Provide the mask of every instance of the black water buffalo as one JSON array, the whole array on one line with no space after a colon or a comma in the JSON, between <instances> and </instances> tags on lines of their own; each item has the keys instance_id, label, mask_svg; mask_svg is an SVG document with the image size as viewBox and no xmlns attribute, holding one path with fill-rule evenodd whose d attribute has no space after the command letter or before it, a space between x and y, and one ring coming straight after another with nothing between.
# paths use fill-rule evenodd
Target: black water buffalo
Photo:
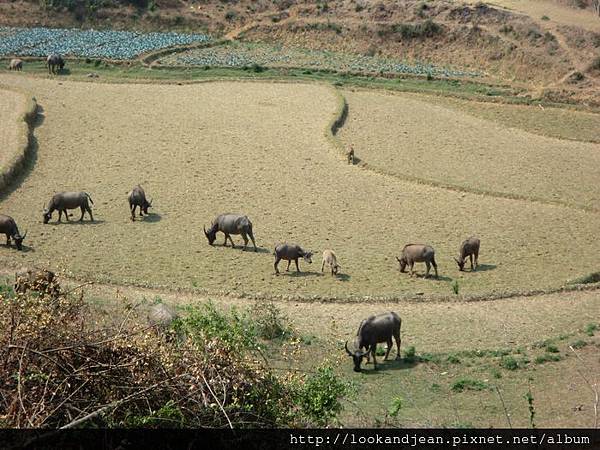
<instances>
[{"instance_id":1,"label":"black water buffalo","mask_svg":"<svg viewBox=\"0 0 600 450\"><path fill-rule=\"evenodd\" d=\"M217 216L212 223L210 228L208 231L204 226L204 233L210 245L212 245L216 239L217 232L222 232L225 236L224 246L227 246L227 240L229 239L233 248L236 248L230 235L241 235L244 240L244 251L247 247L248 241L248 235L252 241L255 252L257 249L253 233L253 225L249 218L245 215L233 214L228 213Z\"/></svg>"},{"instance_id":2,"label":"black water buffalo","mask_svg":"<svg viewBox=\"0 0 600 450\"><path fill-rule=\"evenodd\" d=\"M466 262L466 258L469 257L472 272L478 265L478 257L480 246L480 240L475 237L470 237L461 244L459 251L459 258L454 258L458 265L460 271L463 271ZM475 265L473 264L475 259Z\"/></svg>"},{"instance_id":3,"label":"black water buffalo","mask_svg":"<svg viewBox=\"0 0 600 450\"><path fill-rule=\"evenodd\" d=\"M15 221L12 217L5 215L0 215L0 234L5 234L7 239L7 246L10 245L11 239L14 240L16 248L19 250L22 250L22 243L26 236L27 232L25 232L22 236L19 232L17 225Z\"/></svg>"},{"instance_id":4,"label":"black water buffalo","mask_svg":"<svg viewBox=\"0 0 600 450\"><path fill-rule=\"evenodd\" d=\"M345 349L349 356L353 358L355 372L360 372L362 360L365 356L369 363L369 352L372 356L375 370L377 368L376 355L376 347L378 343L387 342L387 351L384 359L386 361L393 345L392 338L394 338L397 346L397 355L396 359L400 359L400 354L401 339L400 335L401 327L401 318L394 312L388 312L376 316L372 316L362 321L359 327L355 341L355 349L352 353L348 348L348 342L345 343ZM364 347L365 351L361 351Z\"/></svg>"},{"instance_id":5,"label":"black water buffalo","mask_svg":"<svg viewBox=\"0 0 600 450\"><path fill-rule=\"evenodd\" d=\"M65 64L64 60L61 55L55 54L49 54L46 61L47 62L48 70L49 73L56 74L61 70L64 68Z\"/></svg>"},{"instance_id":6,"label":"black water buffalo","mask_svg":"<svg viewBox=\"0 0 600 450\"><path fill-rule=\"evenodd\" d=\"M408 244L403 248L401 258L396 257L396 258L400 265L400 272L404 273L407 265L410 267L410 275L414 276L414 262L425 262L426 266L426 272L425 276L428 277L431 266L434 267L436 279L438 276L437 264L435 260L435 251L431 246L419 244Z\"/></svg>"},{"instance_id":7,"label":"black water buffalo","mask_svg":"<svg viewBox=\"0 0 600 450\"><path fill-rule=\"evenodd\" d=\"M298 263L298 259L302 258L311 265L312 261L312 251L306 251L302 249L299 245L295 244L281 243L276 246L274 250L275 259L274 266L276 274L279 274L278 264L282 259L288 261L288 263L286 271L288 271L292 260L294 261L298 272L300 272Z\"/></svg>"},{"instance_id":8,"label":"black water buffalo","mask_svg":"<svg viewBox=\"0 0 600 450\"><path fill-rule=\"evenodd\" d=\"M128 195L128 199L131 215L132 222L135 220L135 212L137 207L140 209L139 214L142 218L144 214L148 215L148 210L152 205L152 200L148 201L146 197L145 193L143 189L140 185L136 185L133 189Z\"/></svg>"},{"instance_id":9,"label":"black water buffalo","mask_svg":"<svg viewBox=\"0 0 600 450\"><path fill-rule=\"evenodd\" d=\"M48 206L44 210L43 218L44 224L48 223L52 216L53 211L58 210L59 212L58 222L60 222L63 212L65 215L68 222L69 219L68 209L72 209L81 208L81 217L78 221L83 221L85 212L88 212L91 221L94 221L92 211L89 204L93 202L89 194L85 192L60 192L53 196Z\"/></svg>"}]
</instances>

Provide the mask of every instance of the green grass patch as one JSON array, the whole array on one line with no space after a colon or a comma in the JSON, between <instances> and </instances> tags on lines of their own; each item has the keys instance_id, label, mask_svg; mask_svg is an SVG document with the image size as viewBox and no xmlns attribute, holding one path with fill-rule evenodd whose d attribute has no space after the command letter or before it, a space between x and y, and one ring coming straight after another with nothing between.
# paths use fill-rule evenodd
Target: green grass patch
<instances>
[{"instance_id":1,"label":"green grass patch","mask_svg":"<svg viewBox=\"0 0 600 450\"><path fill-rule=\"evenodd\" d=\"M589 344L586 341L579 339L570 344L571 347L575 349L580 349L584 347Z\"/></svg>"},{"instance_id":2,"label":"green grass patch","mask_svg":"<svg viewBox=\"0 0 600 450\"><path fill-rule=\"evenodd\" d=\"M539 365L539 364L543 364L549 362L556 362L561 360L562 359L560 355L548 353L545 353L545 354L537 356L534 360L535 363Z\"/></svg>"},{"instance_id":3,"label":"green grass patch","mask_svg":"<svg viewBox=\"0 0 600 450\"><path fill-rule=\"evenodd\" d=\"M468 390L477 391L487 390L489 386L485 382L469 378L462 378L452 383L451 387L452 391L457 392L463 392Z\"/></svg>"}]
</instances>

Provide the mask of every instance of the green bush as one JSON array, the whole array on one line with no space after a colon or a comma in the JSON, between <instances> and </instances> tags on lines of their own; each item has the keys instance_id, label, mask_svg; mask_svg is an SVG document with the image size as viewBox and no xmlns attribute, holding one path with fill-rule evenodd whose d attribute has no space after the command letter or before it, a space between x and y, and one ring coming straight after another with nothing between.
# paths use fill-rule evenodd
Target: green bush
<instances>
[{"instance_id":1,"label":"green bush","mask_svg":"<svg viewBox=\"0 0 600 450\"><path fill-rule=\"evenodd\" d=\"M349 386L338 377L330 366L321 366L314 374L310 375L301 388L299 392L298 399L302 412L308 419L320 426L326 426L343 409L339 399L349 392Z\"/></svg>"},{"instance_id":2,"label":"green bush","mask_svg":"<svg viewBox=\"0 0 600 450\"><path fill-rule=\"evenodd\" d=\"M404 358L406 362L414 362L416 359L416 350L414 346L410 346L405 350L405 354Z\"/></svg>"},{"instance_id":3,"label":"green bush","mask_svg":"<svg viewBox=\"0 0 600 450\"><path fill-rule=\"evenodd\" d=\"M258 348L257 333L255 327L244 314L240 313L237 309L232 308L229 314L219 311L211 301L198 307L196 306L189 306L184 309L185 315L174 322L173 327L176 332L184 334L194 341L203 342L208 339L217 338L224 342L231 348L249 349Z\"/></svg>"},{"instance_id":4,"label":"green bush","mask_svg":"<svg viewBox=\"0 0 600 450\"><path fill-rule=\"evenodd\" d=\"M586 326L585 331L588 336L594 336L595 330L596 332L599 328L598 324L594 323L591 323Z\"/></svg>"},{"instance_id":5,"label":"green bush","mask_svg":"<svg viewBox=\"0 0 600 450\"><path fill-rule=\"evenodd\" d=\"M278 307L273 302L257 302L254 306L250 308L250 314L254 319L254 324L257 335L262 338L269 340L279 338L287 338L293 336L293 331L291 326L287 317L283 315Z\"/></svg>"},{"instance_id":6,"label":"green bush","mask_svg":"<svg viewBox=\"0 0 600 450\"><path fill-rule=\"evenodd\" d=\"M546 354L537 356L534 360L536 364L543 364L547 362L556 362L561 360L561 359L560 355L547 353Z\"/></svg>"},{"instance_id":7,"label":"green bush","mask_svg":"<svg viewBox=\"0 0 600 450\"><path fill-rule=\"evenodd\" d=\"M574 342L569 345L575 349L580 349L586 346L587 344L587 342L582 340L578 340Z\"/></svg>"},{"instance_id":8,"label":"green bush","mask_svg":"<svg viewBox=\"0 0 600 450\"><path fill-rule=\"evenodd\" d=\"M470 390L479 391L484 390L488 388L487 384L481 381L468 378L463 378L456 381L452 384L451 389L455 392L462 392L466 390Z\"/></svg>"},{"instance_id":9,"label":"green bush","mask_svg":"<svg viewBox=\"0 0 600 450\"><path fill-rule=\"evenodd\" d=\"M515 370L519 368L519 364L517 360L514 357L510 356L503 356L501 359L500 363L501 367L502 367L508 370Z\"/></svg>"},{"instance_id":10,"label":"green bush","mask_svg":"<svg viewBox=\"0 0 600 450\"><path fill-rule=\"evenodd\" d=\"M406 40L422 38L430 38L435 36L441 34L443 30L442 26L438 24L430 19L428 19L423 22L415 24L407 24L403 23L392 25L392 32L400 35L402 39Z\"/></svg>"}]
</instances>

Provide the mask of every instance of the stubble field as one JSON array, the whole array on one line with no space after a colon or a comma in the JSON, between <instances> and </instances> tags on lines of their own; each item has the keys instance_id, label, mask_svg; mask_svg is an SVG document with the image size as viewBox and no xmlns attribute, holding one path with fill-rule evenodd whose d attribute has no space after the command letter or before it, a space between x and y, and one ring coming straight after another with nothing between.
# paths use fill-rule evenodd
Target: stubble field
<instances>
[{"instance_id":1,"label":"stubble field","mask_svg":"<svg viewBox=\"0 0 600 450\"><path fill-rule=\"evenodd\" d=\"M559 288L569 280L597 270L596 215L572 208L485 196L421 185L353 167L342 162L323 131L338 111L337 95L327 86L312 84L217 82L187 85L84 83L3 75L2 81L33 93L43 109L43 119L35 131L38 146L34 169L0 204L0 211L16 218L22 229L29 229L26 252L0 247L0 262L12 266L35 263L65 270L76 277L107 282L263 296L279 295L297 297L453 297L452 283L457 279L461 295L485 295ZM484 121L453 115L462 125L448 130L442 119L450 114L441 107L432 109L440 118L418 117L422 104L412 99L415 110L409 113L391 108L386 118L391 130L410 119L411 135L425 144L432 140L429 154L452 153L471 119L474 129L481 132ZM246 213L253 221L260 252L244 252L219 245L209 247L201 227L222 211ZM64 190L86 190L94 200L94 223L55 224L56 214L48 226L41 223L41 209L53 193ZM399 272L395 257L406 242L427 242L436 248L441 279L410 278ZM312 267L301 261L302 274L273 275L273 246L279 241L294 241L317 253ZM481 270L475 273L459 273L453 260L461 240L474 233L482 239ZM130 222L125 194L139 182L154 201L154 214L142 221ZM382 148L377 132L354 137L360 157L373 161ZM336 250L344 273L338 278L320 274L320 252L327 247ZM595 195L597 187L583 176L594 170L590 161L579 166L578 195ZM351 116L342 137L356 131L356 94L349 94ZM485 125L509 143L515 133L502 131L501 125ZM400 152L386 166L391 170L408 157ZM457 169L446 161L447 177L462 176ZM536 148L535 136L529 146L506 149L514 153ZM441 137L431 133L433 125L447 132ZM481 139L492 139L485 130Z\"/></svg>"}]
</instances>

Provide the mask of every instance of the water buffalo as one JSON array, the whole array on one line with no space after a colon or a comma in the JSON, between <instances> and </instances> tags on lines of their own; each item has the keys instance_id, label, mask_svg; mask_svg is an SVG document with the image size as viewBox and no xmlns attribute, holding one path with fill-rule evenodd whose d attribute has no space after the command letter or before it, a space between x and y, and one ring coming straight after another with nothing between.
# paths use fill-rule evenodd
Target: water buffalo
<instances>
[{"instance_id":1,"label":"water buffalo","mask_svg":"<svg viewBox=\"0 0 600 450\"><path fill-rule=\"evenodd\" d=\"M467 256L469 257L472 271L478 266L478 257L480 246L480 240L475 237L470 237L461 244L459 251L459 258L454 258L458 265L460 271L463 271L466 261ZM473 258L475 261L475 266L474 263Z\"/></svg>"},{"instance_id":2,"label":"water buffalo","mask_svg":"<svg viewBox=\"0 0 600 450\"><path fill-rule=\"evenodd\" d=\"M330 267L332 276L337 275L339 270L341 267L337 262L337 258L335 253L331 250L324 250L322 257L322 267L321 271L323 272L324 268L326 264Z\"/></svg>"},{"instance_id":3,"label":"water buffalo","mask_svg":"<svg viewBox=\"0 0 600 450\"><path fill-rule=\"evenodd\" d=\"M15 58L16 59L11 59L9 64L8 69L12 71L21 71L23 67L23 62L21 59Z\"/></svg>"},{"instance_id":4,"label":"water buffalo","mask_svg":"<svg viewBox=\"0 0 600 450\"><path fill-rule=\"evenodd\" d=\"M393 345L392 338L394 338L397 348L397 354L396 359L399 359L401 355L400 351L401 341L400 333L401 329L401 318L394 312L388 312L376 316L372 316L362 321L359 327L355 341L355 349L352 353L348 348L348 342L345 343L345 349L349 356L353 358L355 372L360 372L363 358L367 357L367 364L369 361L369 352L372 356L375 370L377 368L376 355L376 348L378 343L387 342L387 349L384 360L387 360L390 352ZM365 351L361 351L364 347Z\"/></svg>"},{"instance_id":5,"label":"water buffalo","mask_svg":"<svg viewBox=\"0 0 600 450\"><path fill-rule=\"evenodd\" d=\"M288 271L292 260L294 261L298 272L300 272L298 263L298 259L302 258L311 265L312 261L312 251L306 251L302 249L299 245L290 243L281 243L276 246L274 250L275 259L274 266L276 274L279 274L278 265L281 259L289 261L288 263L286 271Z\"/></svg>"},{"instance_id":6,"label":"water buffalo","mask_svg":"<svg viewBox=\"0 0 600 450\"><path fill-rule=\"evenodd\" d=\"M152 205L152 200L148 201L146 198L145 193L143 189L140 185L136 185L133 189L128 195L128 199L131 215L131 220L135 222L135 212L137 207L140 209L139 214L142 218L144 214L148 215L148 210Z\"/></svg>"},{"instance_id":7,"label":"water buffalo","mask_svg":"<svg viewBox=\"0 0 600 450\"><path fill-rule=\"evenodd\" d=\"M252 223L248 217L244 215L234 214L221 214L213 221L209 230L204 227L204 233L210 245L212 245L216 239L217 232L222 232L225 236L224 246L227 246L227 240L229 239L233 248L236 248L230 235L241 235L244 240L244 251L247 247L248 241L248 235L252 241L255 252L257 249L253 233L253 228Z\"/></svg>"},{"instance_id":8,"label":"water buffalo","mask_svg":"<svg viewBox=\"0 0 600 450\"><path fill-rule=\"evenodd\" d=\"M56 74L61 70L64 68L65 64L64 60L61 55L55 54L50 54L47 58L48 73Z\"/></svg>"},{"instance_id":9,"label":"water buffalo","mask_svg":"<svg viewBox=\"0 0 600 450\"><path fill-rule=\"evenodd\" d=\"M80 208L81 210L81 217L78 221L83 221L84 215L87 210L91 221L94 221L92 211L89 205L90 201L93 205L93 202L89 194L85 192L60 192L53 196L47 208L44 209L43 220L45 225L48 223L52 216L53 211L58 210L59 212L58 222L60 222L63 212L65 215L68 222L70 216L66 210Z\"/></svg>"},{"instance_id":10,"label":"water buffalo","mask_svg":"<svg viewBox=\"0 0 600 450\"><path fill-rule=\"evenodd\" d=\"M401 258L396 257L400 265L400 272L404 273L407 265L410 266L410 275L414 276L414 262L425 262L427 268L425 277L429 276L430 267L433 266L435 271L436 279L438 276L437 265L435 259L435 251L431 246L418 244L408 244L403 248Z\"/></svg>"},{"instance_id":11,"label":"water buffalo","mask_svg":"<svg viewBox=\"0 0 600 450\"><path fill-rule=\"evenodd\" d=\"M22 243L26 236L27 232L22 235L20 235L17 225L15 221L12 217L5 215L0 215L0 234L5 234L7 239L7 246L10 246L11 239L14 240L17 249L22 251Z\"/></svg>"}]
</instances>

